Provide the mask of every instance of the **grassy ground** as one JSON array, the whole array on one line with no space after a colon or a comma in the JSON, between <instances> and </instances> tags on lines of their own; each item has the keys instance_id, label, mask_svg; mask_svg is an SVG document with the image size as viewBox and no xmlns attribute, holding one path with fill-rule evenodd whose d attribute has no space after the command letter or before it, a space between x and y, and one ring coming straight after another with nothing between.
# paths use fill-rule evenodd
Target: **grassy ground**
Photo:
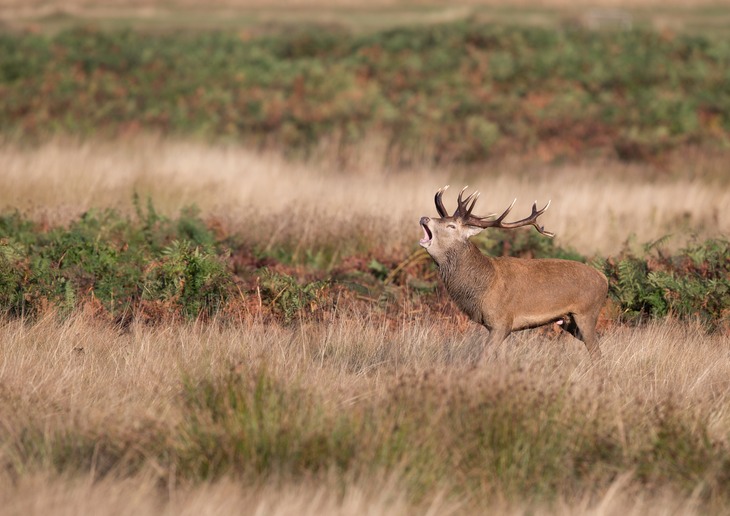
<instances>
[{"instance_id":1,"label":"grassy ground","mask_svg":"<svg viewBox=\"0 0 730 516\"><path fill-rule=\"evenodd\" d=\"M0 409L3 467L0 498L8 514L79 514L213 512L339 514L469 513L486 506L503 513L545 512L609 514L720 513L727 500L730 365L725 352L726 338L706 336L697 328L668 321L636 329L618 328L603 334L604 369L594 370L581 343L571 338L531 332L516 335L478 371L471 365L485 337L480 329L425 314L401 313L397 324L377 323L365 313L342 313L329 324L285 328L246 318L234 326L179 324L152 327L134 326L122 333L80 314L60 324L50 317L31 325L6 321L0 326L3 387Z\"/></svg>"}]
</instances>

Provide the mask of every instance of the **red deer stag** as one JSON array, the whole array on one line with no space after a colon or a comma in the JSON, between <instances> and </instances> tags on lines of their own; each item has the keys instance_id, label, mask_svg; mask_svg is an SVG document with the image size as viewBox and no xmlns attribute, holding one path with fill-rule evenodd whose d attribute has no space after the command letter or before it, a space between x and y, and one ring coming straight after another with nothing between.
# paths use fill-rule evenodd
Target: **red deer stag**
<instances>
[{"instance_id":1,"label":"red deer stag","mask_svg":"<svg viewBox=\"0 0 730 516\"><path fill-rule=\"evenodd\" d=\"M512 331L533 328L551 323L558 323L566 331L584 342L591 357L597 360L601 355L595 332L598 317L607 295L608 284L605 276L590 266L575 261L556 259L524 259L509 257L490 257L482 254L469 238L488 228L512 229L532 225L542 234L550 237L555 236L537 223L537 219L548 207L550 203L540 210L533 204L531 216L514 222L504 222L515 201L498 217L491 215L483 217L471 215L479 194L475 192L462 199L466 187L459 193L457 210L449 217L441 198L448 185L436 192L435 205L441 218L421 217L420 222L425 236L419 242L435 261L446 289L458 307L474 321L489 329L488 347L498 346Z\"/></svg>"}]
</instances>

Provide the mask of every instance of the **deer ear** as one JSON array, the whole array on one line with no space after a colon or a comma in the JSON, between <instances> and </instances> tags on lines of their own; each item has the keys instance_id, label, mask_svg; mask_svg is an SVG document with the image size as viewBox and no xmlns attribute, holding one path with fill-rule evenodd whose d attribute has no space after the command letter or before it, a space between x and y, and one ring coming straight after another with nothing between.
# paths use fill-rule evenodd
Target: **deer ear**
<instances>
[{"instance_id":1,"label":"deer ear","mask_svg":"<svg viewBox=\"0 0 730 516\"><path fill-rule=\"evenodd\" d=\"M484 228L468 225L464 225L463 228L464 233L465 233L467 238L474 236L480 233Z\"/></svg>"}]
</instances>

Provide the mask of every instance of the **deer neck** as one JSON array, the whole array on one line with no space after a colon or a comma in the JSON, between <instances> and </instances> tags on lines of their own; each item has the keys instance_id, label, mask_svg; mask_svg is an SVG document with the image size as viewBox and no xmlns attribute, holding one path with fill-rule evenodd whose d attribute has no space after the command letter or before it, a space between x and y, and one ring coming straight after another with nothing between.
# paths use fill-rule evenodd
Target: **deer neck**
<instances>
[{"instance_id":1,"label":"deer neck","mask_svg":"<svg viewBox=\"0 0 730 516\"><path fill-rule=\"evenodd\" d=\"M481 253L473 243L468 241L448 250L442 261L438 263L439 271L447 291L460 308L473 317L478 313L478 308L482 297L491 284L494 274L494 265L491 258Z\"/></svg>"}]
</instances>

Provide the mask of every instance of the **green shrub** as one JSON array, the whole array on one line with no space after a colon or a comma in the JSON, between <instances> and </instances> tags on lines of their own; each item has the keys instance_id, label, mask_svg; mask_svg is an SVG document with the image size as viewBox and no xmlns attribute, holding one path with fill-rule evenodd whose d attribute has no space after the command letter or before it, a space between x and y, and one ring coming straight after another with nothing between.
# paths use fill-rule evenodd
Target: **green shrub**
<instances>
[{"instance_id":1,"label":"green shrub","mask_svg":"<svg viewBox=\"0 0 730 516\"><path fill-rule=\"evenodd\" d=\"M143 280L143 299L158 300L165 301L188 317L196 317L202 314L212 315L225 303L231 282L230 276L223 262L216 256L187 241L174 241L170 246L162 250L160 259L149 268Z\"/></svg>"},{"instance_id":2,"label":"green shrub","mask_svg":"<svg viewBox=\"0 0 730 516\"><path fill-rule=\"evenodd\" d=\"M586 259L573 249L556 246L554 240L531 229L520 231L483 231L474 240L480 249L490 256L510 256L526 258L559 258L585 262Z\"/></svg>"},{"instance_id":3,"label":"green shrub","mask_svg":"<svg viewBox=\"0 0 730 516\"><path fill-rule=\"evenodd\" d=\"M231 275L213 247L215 240L194 208L185 208L176 221L158 215L150 200L145 211L140 208L139 200L135 198L138 220L131 220L112 210L91 210L65 228L54 227L44 231L16 214L0 217L0 310L10 314L32 316L52 306L62 313L69 313L80 304L94 300L100 302L112 319L129 314L143 301L158 300L187 316L194 317L201 313L212 314L224 303L231 285Z\"/></svg>"},{"instance_id":4,"label":"green shrub","mask_svg":"<svg viewBox=\"0 0 730 516\"><path fill-rule=\"evenodd\" d=\"M25 280L29 273L29 264L23 247L17 243L6 239L0 239L0 312L5 312L11 315L22 316L25 314L25 293L23 288Z\"/></svg>"},{"instance_id":5,"label":"green shrub","mask_svg":"<svg viewBox=\"0 0 730 516\"><path fill-rule=\"evenodd\" d=\"M265 268L260 271L259 277L261 298L268 305L288 323L292 322L299 314L316 312L325 302L324 294L329 282L323 281L312 281L301 284L295 277L278 273Z\"/></svg>"},{"instance_id":6,"label":"green shrub","mask_svg":"<svg viewBox=\"0 0 730 516\"><path fill-rule=\"evenodd\" d=\"M627 320L635 321L655 317L663 317L670 314L683 319L699 319L711 330L730 323L730 263L727 258L730 254L730 241L723 239L712 239L692 245L671 256L661 252L661 240L644 246L642 255L638 255L627 248L617 257L604 262L604 271L609 279L609 293L618 304Z\"/></svg>"},{"instance_id":7,"label":"green shrub","mask_svg":"<svg viewBox=\"0 0 730 516\"><path fill-rule=\"evenodd\" d=\"M138 245L146 245L154 252L158 252L167 247L175 240L187 240L198 246L209 247L216 243L216 238L200 217L200 210L194 205L184 207L176 220L172 220L158 213L151 198L148 198L144 208L137 192L133 196L133 204L137 218L137 223L141 224L140 232L135 224L133 234L128 236L138 239L142 237L145 242Z\"/></svg>"}]
</instances>

